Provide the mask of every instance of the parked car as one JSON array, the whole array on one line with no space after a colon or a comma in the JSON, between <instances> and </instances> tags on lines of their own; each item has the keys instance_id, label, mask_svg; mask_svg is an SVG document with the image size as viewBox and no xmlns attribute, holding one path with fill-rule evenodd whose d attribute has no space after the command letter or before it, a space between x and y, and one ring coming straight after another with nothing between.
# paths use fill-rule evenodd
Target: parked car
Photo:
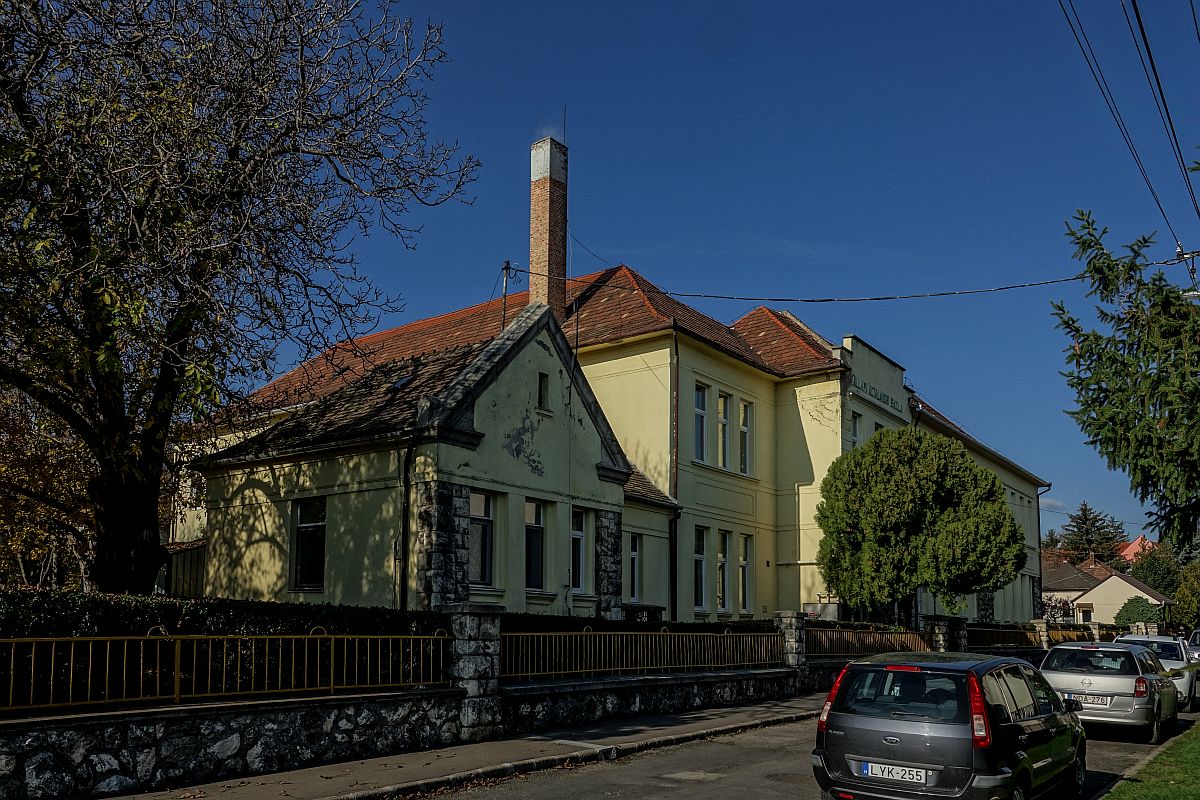
<instances>
[{"instance_id":1,"label":"parked car","mask_svg":"<svg viewBox=\"0 0 1200 800\"><path fill-rule=\"evenodd\" d=\"M1200 629L1199 629L1192 632L1188 641L1189 653L1197 658L1197 660L1200 660Z\"/></svg>"},{"instance_id":2,"label":"parked car","mask_svg":"<svg viewBox=\"0 0 1200 800\"><path fill-rule=\"evenodd\" d=\"M1115 642L1138 644L1152 651L1170 672L1170 676L1176 685L1180 710L1195 710L1200 702L1197 696L1197 686L1196 669L1188 666L1199 660L1191 657L1189 653L1186 640L1172 636L1142 636L1129 634L1116 637Z\"/></svg>"},{"instance_id":3,"label":"parked car","mask_svg":"<svg viewBox=\"0 0 1200 800\"><path fill-rule=\"evenodd\" d=\"M1086 774L1086 743L1084 730L1075 713L1082 706L1075 700L1062 700L1037 669L1021 659L961 653L886 653L848 663L834 683L818 719L816 746L812 753L813 770L825 798L836 797L907 800L951 796L968 800L1027 800L1054 786L1062 786L1071 797L1079 797Z\"/></svg>"},{"instance_id":4,"label":"parked car","mask_svg":"<svg viewBox=\"0 0 1200 800\"><path fill-rule=\"evenodd\" d=\"M1081 721L1142 727L1150 743L1159 743L1173 726L1178 714L1178 696L1176 686L1155 654L1141 645L1125 643L1064 643L1051 648L1042 663L1041 671L1063 698L1078 700L1082 707L1078 714Z\"/></svg>"}]
</instances>

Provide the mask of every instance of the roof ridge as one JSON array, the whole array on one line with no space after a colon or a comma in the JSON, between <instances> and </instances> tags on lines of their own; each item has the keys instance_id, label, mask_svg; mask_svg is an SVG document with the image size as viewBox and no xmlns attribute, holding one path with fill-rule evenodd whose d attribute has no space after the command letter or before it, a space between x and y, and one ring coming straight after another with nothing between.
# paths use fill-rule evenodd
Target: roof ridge
<instances>
[{"instance_id":1,"label":"roof ridge","mask_svg":"<svg viewBox=\"0 0 1200 800\"><path fill-rule=\"evenodd\" d=\"M666 321L675 321L675 316L664 312L658 308L656 303L650 298L650 293L642 284L646 284L654 294L663 297L667 297L665 292L629 266L623 263L618 266L618 273L623 272L629 276L638 294L652 314Z\"/></svg>"}]
</instances>

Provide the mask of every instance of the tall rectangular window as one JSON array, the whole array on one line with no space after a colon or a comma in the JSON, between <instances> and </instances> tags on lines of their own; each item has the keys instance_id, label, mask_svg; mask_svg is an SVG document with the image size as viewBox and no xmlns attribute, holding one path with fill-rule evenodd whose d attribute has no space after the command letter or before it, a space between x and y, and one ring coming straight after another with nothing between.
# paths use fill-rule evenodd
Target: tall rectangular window
<instances>
[{"instance_id":1,"label":"tall rectangular window","mask_svg":"<svg viewBox=\"0 0 1200 800\"><path fill-rule=\"evenodd\" d=\"M482 585L493 585L494 524L492 496L472 491L470 497L470 534L468 568L468 578L471 583Z\"/></svg>"},{"instance_id":2,"label":"tall rectangular window","mask_svg":"<svg viewBox=\"0 0 1200 800\"><path fill-rule=\"evenodd\" d=\"M641 538L640 534L630 533L629 563L629 575L630 597L631 602L640 602L640 587L641 581L640 560Z\"/></svg>"},{"instance_id":3,"label":"tall rectangular window","mask_svg":"<svg viewBox=\"0 0 1200 800\"><path fill-rule=\"evenodd\" d=\"M537 403L538 410L549 410L549 375L546 373L538 373Z\"/></svg>"},{"instance_id":4,"label":"tall rectangular window","mask_svg":"<svg viewBox=\"0 0 1200 800\"><path fill-rule=\"evenodd\" d=\"M527 500L525 504L525 559L526 589L544 590L544 504Z\"/></svg>"},{"instance_id":5,"label":"tall rectangular window","mask_svg":"<svg viewBox=\"0 0 1200 800\"><path fill-rule=\"evenodd\" d=\"M743 612L749 612L752 608L752 600L750 592L750 573L749 568L751 561L750 547L751 543L751 537L747 535L740 535L739 540L738 565L739 585L739 609Z\"/></svg>"},{"instance_id":6,"label":"tall rectangular window","mask_svg":"<svg viewBox=\"0 0 1200 800\"><path fill-rule=\"evenodd\" d=\"M694 607L701 610L706 607L706 541L708 528L697 526L695 530L694 546L693 575Z\"/></svg>"},{"instance_id":7,"label":"tall rectangular window","mask_svg":"<svg viewBox=\"0 0 1200 800\"><path fill-rule=\"evenodd\" d=\"M586 512L580 509L572 509L572 516L570 558L570 585L573 593L584 593L586 585Z\"/></svg>"},{"instance_id":8,"label":"tall rectangular window","mask_svg":"<svg viewBox=\"0 0 1200 800\"><path fill-rule=\"evenodd\" d=\"M742 474L750 475L752 462L751 457L752 437L751 433L752 421L752 404L748 402L739 402L739 453L740 457L739 470Z\"/></svg>"},{"instance_id":9,"label":"tall rectangular window","mask_svg":"<svg viewBox=\"0 0 1200 800\"><path fill-rule=\"evenodd\" d=\"M862 417L860 413L856 412L852 412L851 419L851 447L852 449L857 447L859 442L859 435Z\"/></svg>"},{"instance_id":10,"label":"tall rectangular window","mask_svg":"<svg viewBox=\"0 0 1200 800\"><path fill-rule=\"evenodd\" d=\"M695 388L695 429L694 434L695 460L703 462L707 460L707 413L708 387L698 383Z\"/></svg>"},{"instance_id":11,"label":"tall rectangular window","mask_svg":"<svg viewBox=\"0 0 1200 800\"><path fill-rule=\"evenodd\" d=\"M731 532L722 530L718 532L717 551L717 583L716 587L717 597L717 606L719 610L729 611L729 563Z\"/></svg>"},{"instance_id":12,"label":"tall rectangular window","mask_svg":"<svg viewBox=\"0 0 1200 800\"><path fill-rule=\"evenodd\" d=\"M723 393L718 393L717 420L717 466L728 469L730 465L728 456L729 444L729 413L730 395Z\"/></svg>"},{"instance_id":13,"label":"tall rectangular window","mask_svg":"<svg viewBox=\"0 0 1200 800\"><path fill-rule=\"evenodd\" d=\"M326 497L317 497L296 501L295 506L294 554L292 587L294 591L309 592L319 592L324 590L326 529Z\"/></svg>"}]
</instances>

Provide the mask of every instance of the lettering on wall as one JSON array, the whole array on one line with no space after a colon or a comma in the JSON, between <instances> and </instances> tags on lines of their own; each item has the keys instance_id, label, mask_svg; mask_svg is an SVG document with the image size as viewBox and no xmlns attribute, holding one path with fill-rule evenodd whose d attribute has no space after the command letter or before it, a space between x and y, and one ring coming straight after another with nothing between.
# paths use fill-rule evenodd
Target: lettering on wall
<instances>
[{"instance_id":1,"label":"lettering on wall","mask_svg":"<svg viewBox=\"0 0 1200 800\"><path fill-rule=\"evenodd\" d=\"M852 373L851 378L852 387L864 395L874 400L880 404L892 410L901 414L905 414L905 408L899 399L890 395L871 384L861 379Z\"/></svg>"}]
</instances>

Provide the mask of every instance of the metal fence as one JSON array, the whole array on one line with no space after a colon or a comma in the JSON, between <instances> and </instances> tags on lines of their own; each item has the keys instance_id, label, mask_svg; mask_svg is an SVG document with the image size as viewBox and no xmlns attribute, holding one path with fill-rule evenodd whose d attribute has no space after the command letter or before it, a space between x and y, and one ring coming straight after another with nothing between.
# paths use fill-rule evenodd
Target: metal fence
<instances>
[{"instance_id":1,"label":"metal fence","mask_svg":"<svg viewBox=\"0 0 1200 800\"><path fill-rule=\"evenodd\" d=\"M783 636L779 633L743 633L595 632L586 630L581 632L501 634L501 676L505 679L521 679L579 677L612 674L640 674L721 669L747 669L783 665Z\"/></svg>"},{"instance_id":2,"label":"metal fence","mask_svg":"<svg viewBox=\"0 0 1200 800\"><path fill-rule=\"evenodd\" d=\"M1051 623L1048 627L1048 637L1051 645L1066 642L1089 642L1093 641L1092 632L1088 629L1080 629L1061 627Z\"/></svg>"},{"instance_id":3,"label":"metal fence","mask_svg":"<svg viewBox=\"0 0 1200 800\"><path fill-rule=\"evenodd\" d=\"M931 636L925 632L910 631L894 632L836 628L824 628L810 627L805 629L805 656L811 658L829 658L852 657L898 651L926 651L932 649Z\"/></svg>"},{"instance_id":4,"label":"metal fence","mask_svg":"<svg viewBox=\"0 0 1200 800\"><path fill-rule=\"evenodd\" d=\"M991 626L981 625L967 625L967 649L987 649L1001 647L1022 647L1037 648L1041 647L1041 640L1037 631L1014 627Z\"/></svg>"},{"instance_id":5,"label":"metal fence","mask_svg":"<svg viewBox=\"0 0 1200 800\"><path fill-rule=\"evenodd\" d=\"M175 636L0 639L0 713L108 704L163 704L214 698L428 687L448 684L449 636L441 633L424 636L353 636L314 634L295 636Z\"/></svg>"}]
</instances>

